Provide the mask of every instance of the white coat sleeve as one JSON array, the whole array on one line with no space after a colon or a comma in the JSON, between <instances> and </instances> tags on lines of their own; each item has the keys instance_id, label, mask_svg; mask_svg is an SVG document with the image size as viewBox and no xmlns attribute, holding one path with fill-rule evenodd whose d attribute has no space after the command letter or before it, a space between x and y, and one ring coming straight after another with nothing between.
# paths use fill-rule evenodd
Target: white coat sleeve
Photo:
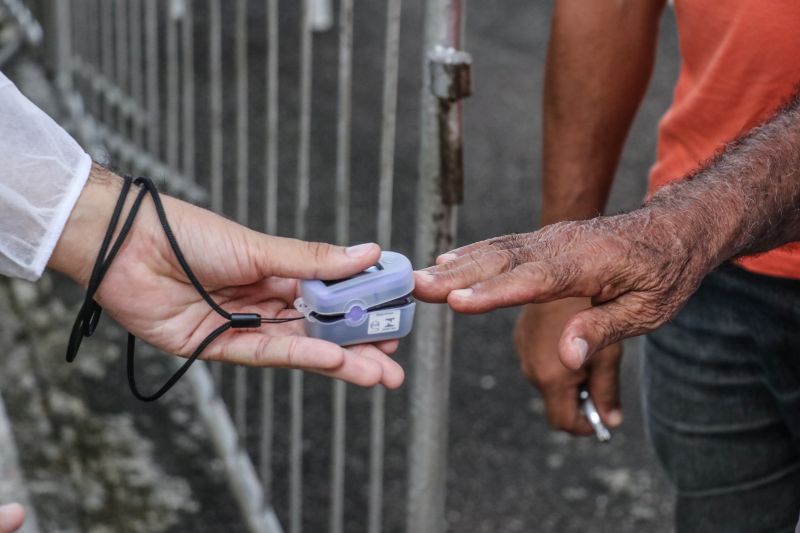
<instances>
[{"instance_id":1,"label":"white coat sleeve","mask_svg":"<svg viewBox=\"0 0 800 533\"><path fill-rule=\"evenodd\" d=\"M91 169L91 158L66 131L30 101L0 71L0 275L22 278L31 281L38 279L46 266L71 212L85 184Z\"/></svg>"}]
</instances>

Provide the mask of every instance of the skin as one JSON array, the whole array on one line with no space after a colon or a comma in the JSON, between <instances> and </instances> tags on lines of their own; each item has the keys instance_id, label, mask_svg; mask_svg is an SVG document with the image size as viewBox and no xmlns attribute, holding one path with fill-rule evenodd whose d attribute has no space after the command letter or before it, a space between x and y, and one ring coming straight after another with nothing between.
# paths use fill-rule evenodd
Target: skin
<instances>
[{"instance_id":1,"label":"skin","mask_svg":"<svg viewBox=\"0 0 800 533\"><path fill-rule=\"evenodd\" d=\"M0 506L0 533L12 533L18 530L23 524L25 517L24 509L18 504L14 503Z\"/></svg>"},{"instance_id":2,"label":"skin","mask_svg":"<svg viewBox=\"0 0 800 533\"><path fill-rule=\"evenodd\" d=\"M330 245L269 236L253 231L199 207L162 195L167 216L190 266L215 301L230 312L256 312L266 318L299 316L291 307L298 294L298 279L310 278L335 279L355 274L375 263L381 251L376 244L368 244L346 249ZM164 351L183 357L188 356L207 335L224 322L202 299L188 281L172 253L151 201L144 201L130 233L96 294L96 299L108 314L134 335ZM403 369L389 357L397 348L397 341L343 348L328 342L306 337L301 320L284 324L263 325L260 329L228 331L206 349L202 358L252 366L297 368L364 386L384 385L392 389L400 386L404 378ZM87 285L97 253L122 185L121 178L98 165L94 165L90 178L71 215L48 266L65 274L83 286ZM125 213L132 202L135 192L128 195Z\"/></svg>"},{"instance_id":3,"label":"skin","mask_svg":"<svg viewBox=\"0 0 800 533\"><path fill-rule=\"evenodd\" d=\"M560 361L567 368L578 370L605 348L626 338L652 331L676 315L707 274L730 258L762 252L800 239L800 98L796 97L771 119L729 146L696 173L657 191L646 205L629 213L586 220L556 223L532 233L504 236L465 246L440 257L437 265L416 273L416 296L428 302L447 302L454 310L465 313L482 313L498 308L523 304L549 302L569 297L590 298L594 306L571 315L561 330L557 344Z\"/></svg>"},{"instance_id":4,"label":"skin","mask_svg":"<svg viewBox=\"0 0 800 533\"><path fill-rule=\"evenodd\" d=\"M543 227L557 222L588 219L603 212L625 140L637 109L643 97L653 68L659 20L665 2L661 0L602 1L558 0L554 7L544 81L543 120L543 170L542 209L539 225ZM613 344L598 353L585 365L577 370L565 367L557 358L559 334L570 317L592 305L588 298L568 298L542 304L527 304L521 311L513 334L522 372L541 391L549 423L554 428L582 435L592 434L591 428L578 409L577 388L585 382L604 422L612 428L623 422L619 394L619 368L622 351L620 344Z\"/></svg>"}]
</instances>

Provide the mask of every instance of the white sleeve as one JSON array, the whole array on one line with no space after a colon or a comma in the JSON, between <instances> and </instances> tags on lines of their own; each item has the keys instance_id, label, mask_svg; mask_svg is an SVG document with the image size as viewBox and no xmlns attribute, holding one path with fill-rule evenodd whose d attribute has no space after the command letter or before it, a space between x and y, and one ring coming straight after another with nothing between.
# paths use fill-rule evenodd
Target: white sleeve
<instances>
[{"instance_id":1,"label":"white sleeve","mask_svg":"<svg viewBox=\"0 0 800 533\"><path fill-rule=\"evenodd\" d=\"M91 158L65 130L19 92L12 82L0 72L0 274L34 281L40 277L64 228L67 220L84 186L91 169Z\"/></svg>"}]
</instances>

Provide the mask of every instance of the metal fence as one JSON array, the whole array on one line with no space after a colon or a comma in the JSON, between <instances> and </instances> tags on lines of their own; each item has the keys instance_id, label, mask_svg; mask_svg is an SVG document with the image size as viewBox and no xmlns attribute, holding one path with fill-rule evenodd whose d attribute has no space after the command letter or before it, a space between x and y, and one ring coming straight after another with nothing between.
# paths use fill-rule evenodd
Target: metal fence
<instances>
[{"instance_id":1,"label":"metal fence","mask_svg":"<svg viewBox=\"0 0 800 533\"><path fill-rule=\"evenodd\" d=\"M169 191L253 226L252 200L257 193L264 211L262 231L278 235L281 198L279 95L296 95L296 161L293 188L293 236L306 239L312 176L310 172L315 31L338 31L338 93L336 131L334 208L335 240L342 245L351 242L351 122L353 83L354 0L303 0L296 2L270 0L40 0L50 60L69 115L68 125L95 157L132 172L162 178ZM300 371L289 371L288 496L287 522L281 524L273 507L276 371L221 368L199 364L189 375L197 401L251 531L298 533L303 525L303 441L304 377ZM415 253L416 264L427 264L454 244L457 207L462 189L460 99L469 93L469 57L453 51L461 48L463 12L461 0L425 0L424 27L403 29L422 36L419 159ZM451 315L443 306L419 306L409 379L410 419L406 528L409 533L444 531ZM379 151L378 195L375 201L375 234L382 247L391 247L402 0L385 0L381 126L375 149ZM328 530L337 533L344 531L347 386L333 382ZM383 527L385 390L374 388L371 400L368 503L363 530L378 533ZM280 69L284 8L299 8L298 77L285 84ZM248 33L255 15L267 38L263 79L253 80ZM253 187L250 137L258 128L263 139L263 173ZM224 110L225 98L236 100L232 128ZM259 433L256 453L244 444L255 429ZM259 404L257 424L247 406L255 402ZM252 118L254 106L264 110L264 120ZM232 9L234 17L222 17Z\"/></svg>"}]
</instances>

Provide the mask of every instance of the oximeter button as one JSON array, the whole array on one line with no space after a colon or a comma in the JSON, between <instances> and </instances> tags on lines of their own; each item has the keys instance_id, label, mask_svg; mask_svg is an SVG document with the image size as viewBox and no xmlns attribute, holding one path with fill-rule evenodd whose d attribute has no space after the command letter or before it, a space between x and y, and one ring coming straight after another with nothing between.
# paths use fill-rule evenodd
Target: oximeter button
<instances>
[{"instance_id":1,"label":"oximeter button","mask_svg":"<svg viewBox=\"0 0 800 533\"><path fill-rule=\"evenodd\" d=\"M364 309L358 306L355 306L346 313L345 317L348 323L355 325L360 322L364 319L367 313Z\"/></svg>"}]
</instances>

